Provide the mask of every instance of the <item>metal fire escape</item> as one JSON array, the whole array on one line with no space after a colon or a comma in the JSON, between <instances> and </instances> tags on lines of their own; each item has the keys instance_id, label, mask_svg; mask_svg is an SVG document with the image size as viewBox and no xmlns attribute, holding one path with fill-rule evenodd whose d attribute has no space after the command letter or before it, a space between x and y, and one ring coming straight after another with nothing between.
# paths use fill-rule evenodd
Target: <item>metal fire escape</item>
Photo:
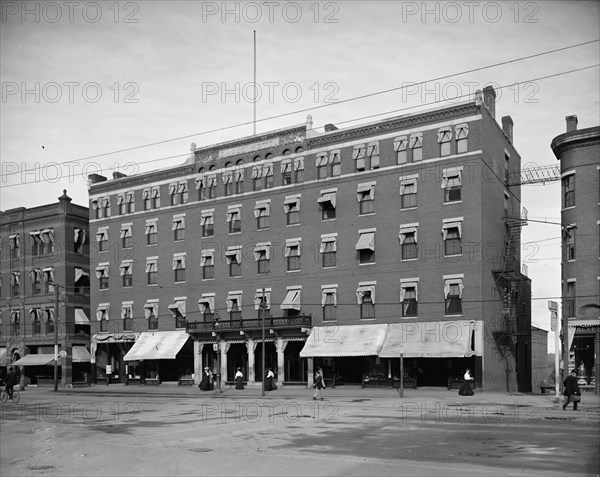
<instances>
[{"instance_id":1,"label":"metal fire escape","mask_svg":"<svg viewBox=\"0 0 600 477\"><path fill-rule=\"evenodd\" d=\"M510 210L504 218L506 230L505 252L499 270L494 271L495 289L502 297L503 302L500 319L492 331L492 335L500 356L505 360L512 356L516 357L516 347L518 335L518 317L521 304L521 289L526 276L526 270L523 274L519 268L519 254L521 243L521 228L527 224L527 209L523 208L522 210ZM528 166L508 176L508 186L551 182L560 180L560 168L558 164L549 166L541 166L534 165Z\"/></svg>"}]
</instances>

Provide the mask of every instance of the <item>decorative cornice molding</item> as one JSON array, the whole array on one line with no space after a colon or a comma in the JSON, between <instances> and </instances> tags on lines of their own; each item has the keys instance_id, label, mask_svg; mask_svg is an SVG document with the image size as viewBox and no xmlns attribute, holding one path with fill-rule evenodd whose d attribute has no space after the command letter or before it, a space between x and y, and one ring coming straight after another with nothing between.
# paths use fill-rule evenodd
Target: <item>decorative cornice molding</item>
<instances>
[{"instance_id":1,"label":"decorative cornice molding","mask_svg":"<svg viewBox=\"0 0 600 477\"><path fill-rule=\"evenodd\" d=\"M183 176L193 174L195 169L194 164L185 164L173 167L175 168L159 170L122 178L115 180L106 181L90 185L89 194L93 195L105 193L109 193L114 190L121 189L125 186L138 186L146 183L150 186L161 180L172 179L179 179Z\"/></svg>"}]
</instances>

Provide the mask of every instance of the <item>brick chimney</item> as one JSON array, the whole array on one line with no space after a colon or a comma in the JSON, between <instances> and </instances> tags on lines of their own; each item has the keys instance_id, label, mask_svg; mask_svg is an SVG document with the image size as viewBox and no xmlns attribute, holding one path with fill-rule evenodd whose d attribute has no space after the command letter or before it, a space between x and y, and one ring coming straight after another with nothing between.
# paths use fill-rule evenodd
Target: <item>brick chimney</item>
<instances>
[{"instance_id":1,"label":"brick chimney","mask_svg":"<svg viewBox=\"0 0 600 477\"><path fill-rule=\"evenodd\" d=\"M63 193L59 198L58 196L59 206L59 210L64 213L68 212L70 209L70 204L72 200L67 194L67 193L66 189L63 189Z\"/></svg>"},{"instance_id":2,"label":"brick chimney","mask_svg":"<svg viewBox=\"0 0 600 477\"><path fill-rule=\"evenodd\" d=\"M570 116L566 116L566 132L569 132L577 130L578 119L576 115L572 115Z\"/></svg>"},{"instance_id":3,"label":"brick chimney","mask_svg":"<svg viewBox=\"0 0 600 477\"><path fill-rule=\"evenodd\" d=\"M508 139L511 144L513 143L513 129L514 123L511 117L512 116L505 116L503 117L502 118L502 129L505 135Z\"/></svg>"},{"instance_id":4,"label":"brick chimney","mask_svg":"<svg viewBox=\"0 0 600 477\"><path fill-rule=\"evenodd\" d=\"M325 123L324 128L325 132L329 132L334 131L339 129L334 125L330 123L326 124Z\"/></svg>"},{"instance_id":5,"label":"brick chimney","mask_svg":"<svg viewBox=\"0 0 600 477\"><path fill-rule=\"evenodd\" d=\"M96 173L92 174L89 174L88 177L88 183L90 184L94 184L99 182L103 182L107 180L107 178L106 177L99 174L94 174Z\"/></svg>"},{"instance_id":6,"label":"brick chimney","mask_svg":"<svg viewBox=\"0 0 600 477\"><path fill-rule=\"evenodd\" d=\"M118 179L122 178L127 177L127 175L118 171L114 171L113 174L113 179Z\"/></svg>"},{"instance_id":7,"label":"brick chimney","mask_svg":"<svg viewBox=\"0 0 600 477\"><path fill-rule=\"evenodd\" d=\"M495 118L495 108L496 94L494 88L489 85L483 88L483 100L485 105L490 112L493 118Z\"/></svg>"}]
</instances>

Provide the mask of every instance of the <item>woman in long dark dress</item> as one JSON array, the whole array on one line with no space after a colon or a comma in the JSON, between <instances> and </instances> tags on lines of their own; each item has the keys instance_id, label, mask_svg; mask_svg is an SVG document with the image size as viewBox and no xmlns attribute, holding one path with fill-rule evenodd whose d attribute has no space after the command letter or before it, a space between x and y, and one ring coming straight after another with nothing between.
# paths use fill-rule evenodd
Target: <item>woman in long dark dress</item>
<instances>
[{"instance_id":1,"label":"woman in long dark dress","mask_svg":"<svg viewBox=\"0 0 600 477\"><path fill-rule=\"evenodd\" d=\"M235 383L236 381L235 389L244 389L243 380L243 374L240 367L238 367L237 370L235 377Z\"/></svg>"},{"instance_id":2,"label":"woman in long dark dress","mask_svg":"<svg viewBox=\"0 0 600 477\"><path fill-rule=\"evenodd\" d=\"M470 370L467 368L464 375L464 382L461 387L458 393L459 395L466 396L470 396L474 395L474 392L472 388L471 382L473 379L470 374Z\"/></svg>"},{"instance_id":3,"label":"woman in long dark dress","mask_svg":"<svg viewBox=\"0 0 600 477\"><path fill-rule=\"evenodd\" d=\"M211 375L210 371L208 367L205 367L202 376L199 386L200 390L205 391L211 390L210 389L210 381Z\"/></svg>"},{"instance_id":4,"label":"woman in long dark dress","mask_svg":"<svg viewBox=\"0 0 600 477\"><path fill-rule=\"evenodd\" d=\"M266 376L265 390L268 391L276 390L277 389L277 385L275 383L275 376L273 372L272 368L268 368L268 370Z\"/></svg>"}]
</instances>

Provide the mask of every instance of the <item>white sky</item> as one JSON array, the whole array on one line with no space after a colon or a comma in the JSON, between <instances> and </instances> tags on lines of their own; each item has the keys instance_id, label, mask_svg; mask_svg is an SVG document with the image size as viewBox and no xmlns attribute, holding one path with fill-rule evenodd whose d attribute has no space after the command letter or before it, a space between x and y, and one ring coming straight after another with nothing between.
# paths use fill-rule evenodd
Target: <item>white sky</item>
<instances>
[{"instance_id":1,"label":"white sky","mask_svg":"<svg viewBox=\"0 0 600 477\"><path fill-rule=\"evenodd\" d=\"M599 68L533 81L537 78L599 64L599 42L438 81L423 86L339 104L335 102L416 82L425 81L580 43L599 39L600 3L592 1L464 2L339 1L335 2L173 2L151 1L125 2L1 2L0 49L2 92L0 116L0 209L35 206L55 201L65 188L75 203L88 206L86 176L93 171L110 177L115 169L129 174L183 163L193 141L200 146L253 133L250 125L207 134L211 130L252 121L252 30L257 30L258 60L257 82L262 91L257 114L259 119L310 108L317 127L331 122L343 127L343 122L451 98L491 84L495 86L526 82L497 92L496 120L509 114L515 123L514 142L525 163L556 164L549 142L565 130L565 115L577 114L580 128L599 125ZM560 227L532 222L522 230L523 256L533 282L533 324L545 329L550 329L546 300L560 296ZM523 203L532 219L560 222L559 183L523 187ZM258 132L305 122L307 110L258 124ZM183 136L190 137L121 153L84 158ZM553 334L549 334L549 348L553 348Z\"/></svg>"}]
</instances>

